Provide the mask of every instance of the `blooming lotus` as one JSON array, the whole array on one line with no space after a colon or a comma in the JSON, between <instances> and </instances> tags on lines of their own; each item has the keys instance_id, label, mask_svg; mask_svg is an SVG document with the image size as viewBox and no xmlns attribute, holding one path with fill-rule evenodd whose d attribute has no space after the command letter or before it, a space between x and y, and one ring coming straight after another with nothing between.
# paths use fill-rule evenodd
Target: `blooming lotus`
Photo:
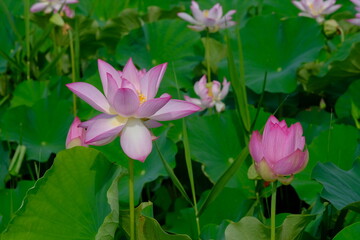
<instances>
[{"instance_id":1,"label":"blooming lotus","mask_svg":"<svg viewBox=\"0 0 360 240\"><path fill-rule=\"evenodd\" d=\"M71 125L67 136L66 143L66 147L67 149L70 148L77 146L83 146L87 147L87 144L85 144L85 129L80 127L81 122L79 118L77 117L75 117L75 118Z\"/></svg>"},{"instance_id":2,"label":"blooming lotus","mask_svg":"<svg viewBox=\"0 0 360 240\"><path fill-rule=\"evenodd\" d=\"M64 12L66 16L70 18L74 17L74 11L70 9L68 5L66 4L71 4L78 3L78 0L40 0L40 2L33 4L31 8L30 9L31 12L38 12L43 11L47 14L53 12L53 13Z\"/></svg>"},{"instance_id":3,"label":"blooming lotus","mask_svg":"<svg viewBox=\"0 0 360 240\"><path fill-rule=\"evenodd\" d=\"M118 136L120 136L120 142L123 150L129 157L143 162L150 153L152 149L152 140L156 139L151 133L148 128L154 128L162 125L157 121L165 121L179 119L200 110L197 105L181 100L171 99L170 95L166 93L155 99L162 78L166 69L167 63L162 64L154 67L147 72L138 71L130 58L122 71L117 71L110 65L102 60L98 60L98 67L105 96L95 87L85 82L79 82L67 84L67 87L74 93L89 104L94 108L103 113L83 123L79 126L86 128L85 144L94 145L103 145L112 141Z\"/></svg>"},{"instance_id":4,"label":"blooming lotus","mask_svg":"<svg viewBox=\"0 0 360 240\"><path fill-rule=\"evenodd\" d=\"M302 127L300 123L295 123L288 128L286 123L283 119L280 123L277 118L271 115L266 124L262 136L258 131L254 131L251 136L249 147L250 153L254 160L255 164L255 168L259 175L266 181L273 181L278 180L285 184L289 184L293 178L293 175L301 171L306 167L309 157L308 150L304 151L305 143L305 139L302 135L303 131ZM285 177L290 175L290 178Z\"/></svg>"},{"instance_id":5,"label":"blooming lotus","mask_svg":"<svg viewBox=\"0 0 360 240\"><path fill-rule=\"evenodd\" d=\"M299 13L299 16L303 16L316 19L321 24L324 20L324 16L332 13L339 9L342 6L338 4L336 5L335 6L336 0L303 0L299 1L292 1L294 5L302 11L302 12Z\"/></svg>"},{"instance_id":6,"label":"blooming lotus","mask_svg":"<svg viewBox=\"0 0 360 240\"><path fill-rule=\"evenodd\" d=\"M236 22L232 21L232 15L237 11L232 10L227 13L223 16L222 15L223 13L222 6L219 4L214 5L210 10L200 10L198 3L196 1L192 1L191 8L190 6L193 16L183 12L179 13L178 12L178 16L184 20L189 22L194 25L189 25L188 27L193 30L198 31L202 31L206 29L211 32L215 32L221 29L227 28L232 26L236 24Z\"/></svg>"},{"instance_id":7,"label":"blooming lotus","mask_svg":"<svg viewBox=\"0 0 360 240\"><path fill-rule=\"evenodd\" d=\"M215 107L218 113L224 110L225 110L225 104L221 101L225 98L228 93L230 84L224 77L223 84L222 82L223 87L221 91L221 83L215 80L209 83L207 83L207 79L205 75L200 79L200 80L195 83L194 88L195 93L200 97L200 99L192 98L185 96L185 100L189 102L193 103L199 106L203 109Z\"/></svg>"},{"instance_id":8,"label":"blooming lotus","mask_svg":"<svg viewBox=\"0 0 360 240\"><path fill-rule=\"evenodd\" d=\"M360 26L360 0L350 0L355 4L355 8L358 13L356 13L355 18L347 20L349 22L355 25L356 25Z\"/></svg>"}]
</instances>

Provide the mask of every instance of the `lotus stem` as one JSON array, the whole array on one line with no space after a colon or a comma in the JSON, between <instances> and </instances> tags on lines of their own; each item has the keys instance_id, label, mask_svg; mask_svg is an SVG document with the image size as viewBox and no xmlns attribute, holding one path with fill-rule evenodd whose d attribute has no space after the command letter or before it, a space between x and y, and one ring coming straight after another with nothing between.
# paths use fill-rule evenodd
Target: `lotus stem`
<instances>
[{"instance_id":1,"label":"lotus stem","mask_svg":"<svg viewBox=\"0 0 360 240\"><path fill-rule=\"evenodd\" d=\"M205 54L207 69L207 82L211 82L211 75L210 58L210 42L209 31L207 31L206 41L205 46Z\"/></svg>"},{"instance_id":2,"label":"lotus stem","mask_svg":"<svg viewBox=\"0 0 360 240\"><path fill-rule=\"evenodd\" d=\"M272 183L272 188L271 205L271 240L275 240L275 236L276 222L276 195L277 187L277 183L276 181Z\"/></svg>"},{"instance_id":3,"label":"lotus stem","mask_svg":"<svg viewBox=\"0 0 360 240\"><path fill-rule=\"evenodd\" d=\"M30 2L29 0L25 0L25 7L24 11L25 21L25 30L26 34L25 38L26 44L26 58L27 56L26 65L26 76L27 80L30 80L30 13L29 15L30 7Z\"/></svg>"},{"instance_id":4,"label":"lotus stem","mask_svg":"<svg viewBox=\"0 0 360 240\"><path fill-rule=\"evenodd\" d=\"M134 171L133 160L129 158L129 202L130 220L130 238L131 240L135 240L135 223L134 204Z\"/></svg>"},{"instance_id":5,"label":"lotus stem","mask_svg":"<svg viewBox=\"0 0 360 240\"><path fill-rule=\"evenodd\" d=\"M71 57L72 75L72 82L76 82L76 74L75 61L75 57L74 44L72 32L71 30L68 31L69 37L70 53ZM73 92L73 113L75 117L77 114L77 107L76 100L76 96Z\"/></svg>"}]
</instances>

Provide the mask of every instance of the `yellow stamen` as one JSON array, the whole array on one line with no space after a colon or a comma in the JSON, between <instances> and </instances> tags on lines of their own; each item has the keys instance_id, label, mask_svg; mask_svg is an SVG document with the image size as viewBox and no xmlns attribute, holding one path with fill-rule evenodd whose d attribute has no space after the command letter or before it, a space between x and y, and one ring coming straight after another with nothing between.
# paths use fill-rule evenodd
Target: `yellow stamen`
<instances>
[{"instance_id":1,"label":"yellow stamen","mask_svg":"<svg viewBox=\"0 0 360 240\"><path fill-rule=\"evenodd\" d=\"M145 96L141 93L139 93L138 97L141 105L143 103L147 100L146 96Z\"/></svg>"},{"instance_id":2,"label":"yellow stamen","mask_svg":"<svg viewBox=\"0 0 360 240\"><path fill-rule=\"evenodd\" d=\"M206 88L208 89L208 96L213 97L212 87L213 83L211 82L206 84Z\"/></svg>"},{"instance_id":3,"label":"yellow stamen","mask_svg":"<svg viewBox=\"0 0 360 240\"><path fill-rule=\"evenodd\" d=\"M203 12L203 16L206 18L208 18L209 12L208 10L204 10Z\"/></svg>"}]
</instances>

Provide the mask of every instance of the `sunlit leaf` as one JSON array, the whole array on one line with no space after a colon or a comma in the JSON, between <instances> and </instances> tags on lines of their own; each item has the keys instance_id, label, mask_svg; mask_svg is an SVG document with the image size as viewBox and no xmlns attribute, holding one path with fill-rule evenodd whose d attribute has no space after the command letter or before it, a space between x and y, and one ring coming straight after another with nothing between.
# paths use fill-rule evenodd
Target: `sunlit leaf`
<instances>
[{"instance_id":1,"label":"sunlit leaf","mask_svg":"<svg viewBox=\"0 0 360 240\"><path fill-rule=\"evenodd\" d=\"M100 153L97 150L81 147L71 149L60 152L57 156L51 169L47 171L43 177L37 181L34 187L27 194L22 206L10 223L2 236L2 240L34 239L38 240L59 239L65 240L69 239L95 239L98 230L105 218L111 211L110 207L107 202L106 193L112 182L117 168L112 164Z\"/></svg>"},{"instance_id":2,"label":"sunlit leaf","mask_svg":"<svg viewBox=\"0 0 360 240\"><path fill-rule=\"evenodd\" d=\"M270 226L263 225L257 218L248 216L243 218L238 222L229 224L225 232L226 240L251 239L267 240L270 239ZM285 239L289 239L294 240L299 239L301 233L309 222L315 217L311 215L288 215L282 225L276 228L276 239L280 240Z\"/></svg>"}]
</instances>

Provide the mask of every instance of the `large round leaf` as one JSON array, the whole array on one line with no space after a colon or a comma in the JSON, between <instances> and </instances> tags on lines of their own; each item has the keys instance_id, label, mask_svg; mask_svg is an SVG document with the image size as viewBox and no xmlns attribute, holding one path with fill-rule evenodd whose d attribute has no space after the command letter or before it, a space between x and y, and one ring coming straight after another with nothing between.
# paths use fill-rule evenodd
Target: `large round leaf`
<instances>
[{"instance_id":1,"label":"large round leaf","mask_svg":"<svg viewBox=\"0 0 360 240\"><path fill-rule=\"evenodd\" d=\"M32 106L34 107L21 106L7 110L2 120L2 124L1 128L3 132L3 139L6 140L16 141L26 146L27 148L27 158L43 162L47 161L51 153L56 153L61 150L64 149L66 136L70 125L73 118L70 114L72 105L70 101L60 100L55 96L41 100Z\"/></svg>"},{"instance_id":2,"label":"large round leaf","mask_svg":"<svg viewBox=\"0 0 360 240\"><path fill-rule=\"evenodd\" d=\"M56 239L62 240L73 239L95 239L98 230L107 214L111 211L107 201L106 192L112 182L116 167L112 164L100 153L96 150L82 147L75 148L63 151L58 154L51 169L46 172L44 176L36 182L35 187L28 192L22 206L10 223L0 239L6 240L31 239L41 240Z\"/></svg>"},{"instance_id":3,"label":"large round leaf","mask_svg":"<svg viewBox=\"0 0 360 240\"><path fill-rule=\"evenodd\" d=\"M359 237L360 233L360 222L358 222L346 227L339 232L333 239L334 240L351 240L356 239Z\"/></svg>"},{"instance_id":4,"label":"large round leaf","mask_svg":"<svg viewBox=\"0 0 360 240\"><path fill-rule=\"evenodd\" d=\"M254 217L246 216L236 223L229 224L225 232L226 240L250 239L267 240L270 238L270 227L263 224L258 219ZM302 232L306 226L314 217L313 215L288 215L285 219L282 225L276 228L276 239L298 239Z\"/></svg>"},{"instance_id":5,"label":"large round leaf","mask_svg":"<svg viewBox=\"0 0 360 240\"><path fill-rule=\"evenodd\" d=\"M276 15L271 15L267 16L261 16L250 19L246 25L241 31L243 46L245 69L245 75L247 86L257 93L261 93L264 76L264 72L268 73L267 77L266 90L272 92L280 92L289 93L295 90L297 85L296 80L296 70L302 63L315 60L324 44L320 26L313 19L305 18L294 18L282 20Z\"/></svg>"},{"instance_id":6,"label":"large round leaf","mask_svg":"<svg viewBox=\"0 0 360 240\"><path fill-rule=\"evenodd\" d=\"M301 199L309 203L313 202L317 197L322 188L322 186L317 182L311 179L311 173L318 162L330 162L334 163L342 169L347 170L351 168L355 159L356 159L357 140L359 136L359 132L354 127L334 124L329 130L321 132L319 136L313 140L311 144L308 146L309 152L309 160L308 164L304 170L298 174L296 174L292 185L299 195Z\"/></svg>"},{"instance_id":7,"label":"large round leaf","mask_svg":"<svg viewBox=\"0 0 360 240\"><path fill-rule=\"evenodd\" d=\"M31 107L33 105L39 100L48 96L49 95L49 91L48 87L49 83L48 81L35 81L30 80L22 82L18 85L13 93L13 97L11 101L11 107L15 107L23 105Z\"/></svg>"},{"instance_id":8,"label":"large round leaf","mask_svg":"<svg viewBox=\"0 0 360 240\"><path fill-rule=\"evenodd\" d=\"M312 177L322 184L324 188L320 196L332 203L334 207L340 210L348 205L356 203L353 207L355 207L359 213L360 210L359 205L360 199L360 163L356 162L354 166L351 170L347 171L342 170L332 163L324 163L326 164L319 163L316 165L312 173Z\"/></svg>"},{"instance_id":9,"label":"large round leaf","mask_svg":"<svg viewBox=\"0 0 360 240\"><path fill-rule=\"evenodd\" d=\"M227 112L220 114L208 116L197 117L191 117L187 119L187 123L189 136L190 149L192 157L203 165L203 170L212 182L215 183L226 170L230 167L242 150L240 143L238 134L239 130L236 124L237 119L234 113L228 110ZM245 195L249 197L253 195L254 185L252 181L247 178L247 170L249 166L244 163L228 183L227 186L241 189L244 191Z\"/></svg>"}]
</instances>

